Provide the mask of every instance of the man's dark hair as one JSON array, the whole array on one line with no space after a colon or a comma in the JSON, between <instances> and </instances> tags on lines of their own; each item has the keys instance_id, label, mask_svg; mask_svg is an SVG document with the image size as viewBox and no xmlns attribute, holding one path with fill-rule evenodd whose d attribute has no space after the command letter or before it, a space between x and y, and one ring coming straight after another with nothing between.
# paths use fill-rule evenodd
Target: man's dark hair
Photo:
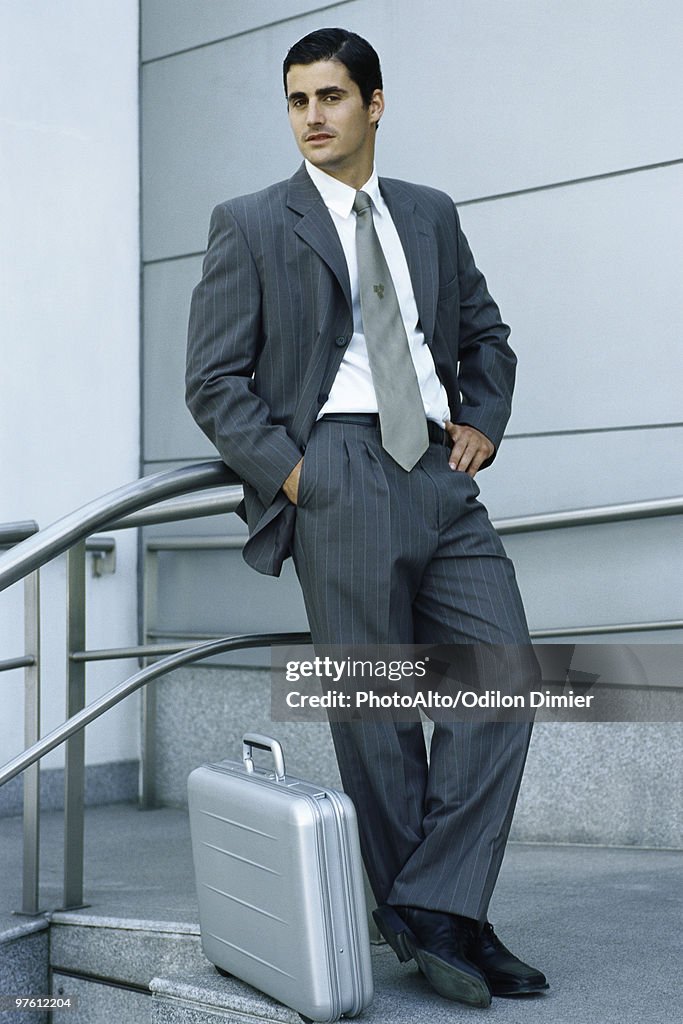
<instances>
[{"instance_id":1,"label":"man's dark hair","mask_svg":"<svg viewBox=\"0 0 683 1024\"><path fill-rule=\"evenodd\" d=\"M287 53L283 65L283 78L285 93L287 95L287 74L292 65L305 65L324 60L334 60L344 64L351 79L359 88L364 106L368 106L375 90L382 89L382 77L379 58L373 47L362 37L348 30L337 28L324 28L310 33L294 44Z\"/></svg>"}]
</instances>

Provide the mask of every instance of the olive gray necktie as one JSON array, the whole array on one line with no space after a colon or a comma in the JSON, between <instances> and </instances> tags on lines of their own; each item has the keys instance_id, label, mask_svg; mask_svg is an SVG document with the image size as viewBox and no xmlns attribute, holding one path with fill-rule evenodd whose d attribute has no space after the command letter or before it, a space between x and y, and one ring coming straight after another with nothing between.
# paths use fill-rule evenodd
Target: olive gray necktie
<instances>
[{"instance_id":1,"label":"olive gray necktie","mask_svg":"<svg viewBox=\"0 0 683 1024\"><path fill-rule=\"evenodd\" d=\"M362 320L372 378L377 400L383 449L406 471L410 471L427 449L429 441L424 407L395 288L373 222L370 197L362 191L358 191L353 206L356 216L356 239Z\"/></svg>"}]
</instances>

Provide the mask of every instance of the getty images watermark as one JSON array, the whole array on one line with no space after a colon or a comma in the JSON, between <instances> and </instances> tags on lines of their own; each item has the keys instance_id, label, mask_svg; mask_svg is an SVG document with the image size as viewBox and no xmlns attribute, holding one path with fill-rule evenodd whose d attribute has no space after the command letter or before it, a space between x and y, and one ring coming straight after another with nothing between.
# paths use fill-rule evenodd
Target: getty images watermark
<instances>
[{"instance_id":1,"label":"getty images watermark","mask_svg":"<svg viewBox=\"0 0 683 1024\"><path fill-rule=\"evenodd\" d=\"M435 720L484 721L682 721L683 713L683 646L671 644L601 644L566 644L508 645L501 644L305 646L272 648L272 720L277 721L352 721L372 719L414 721L426 716Z\"/></svg>"}]
</instances>

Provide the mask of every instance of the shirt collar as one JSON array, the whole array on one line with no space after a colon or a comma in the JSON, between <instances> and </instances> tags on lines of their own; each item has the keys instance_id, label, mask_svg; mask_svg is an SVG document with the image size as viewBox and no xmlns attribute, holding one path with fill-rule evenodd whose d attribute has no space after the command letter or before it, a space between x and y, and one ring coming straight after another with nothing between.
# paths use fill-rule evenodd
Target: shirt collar
<instances>
[{"instance_id":1,"label":"shirt collar","mask_svg":"<svg viewBox=\"0 0 683 1024\"><path fill-rule=\"evenodd\" d=\"M306 159L305 161L306 169L313 183L316 187L327 208L344 218L348 218L351 214L356 194L356 190L316 167ZM376 211L381 213L380 203L381 197L376 169L373 164L373 169L370 177L362 189L370 198Z\"/></svg>"}]
</instances>

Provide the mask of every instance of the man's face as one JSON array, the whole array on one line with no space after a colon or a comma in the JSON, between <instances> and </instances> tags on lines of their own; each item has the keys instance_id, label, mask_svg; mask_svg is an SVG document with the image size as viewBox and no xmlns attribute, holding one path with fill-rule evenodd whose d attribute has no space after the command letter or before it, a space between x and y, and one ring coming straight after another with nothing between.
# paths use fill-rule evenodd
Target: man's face
<instances>
[{"instance_id":1,"label":"man's face","mask_svg":"<svg viewBox=\"0 0 683 1024\"><path fill-rule=\"evenodd\" d=\"M337 178L357 188L367 181L373 166L376 125L384 109L383 94L376 89L368 107L364 107L359 87L351 79L345 66L338 61L326 60L306 65L292 65L287 75L287 95L289 119L298 146L303 156L316 166Z\"/></svg>"}]
</instances>

